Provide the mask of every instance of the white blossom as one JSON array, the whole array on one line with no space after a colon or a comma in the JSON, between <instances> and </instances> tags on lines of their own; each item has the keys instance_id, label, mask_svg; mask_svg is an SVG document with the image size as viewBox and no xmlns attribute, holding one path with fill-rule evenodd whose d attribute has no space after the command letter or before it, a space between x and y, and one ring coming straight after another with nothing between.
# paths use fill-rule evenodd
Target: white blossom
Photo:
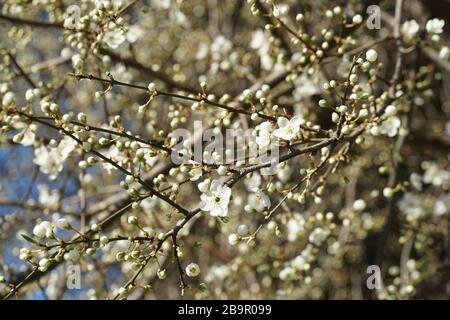
<instances>
[{"instance_id":1,"label":"white blossom","mask_svg":"<svg viewBox=\"0 0 450 320\"><path fill-rule=\"evenodd\" d=\"M397 135L401 125L401 119L395 116L391 116L393 117L390 117L382 123L379 127L380 133L389 137L394 137Z\"/></svg>"},{"instance_id":2,"label":"white blossom","mask_svg":"<svg viewBox=\"0 0 450 320\"><path fill-rule=\"evenodd\" d=\"M58 174L63 168L63 163L74 149L76 145L76 141L69 137L70 136L65 136L60 142L57 147L51 147L41 146L35 149L35 157L33 162L38 165L43 173L48 174L50 179L54 180Z\"/></svg>"},{"instance_id":3,"label":"white blossom","mask_svg":"<svg viewBox=\"0 0 450 320\"><path fill-rule=\"evenodd\" d=\"M426 25L426 29L428 33L436 34L440 34L443 32L443 28L445 24L445 21L440 19L435 18L430 20L429 20Z\"/></svg>"},{"instance_id":4,"label":"white blossom","mask_svg":"<svg viewBox=\"0 0 450 320\"><path fill-rule=\"evenodd\" d=\"M273 135L281 139L289 141L295 138L299 132L300 130L300 125L304 123L304 119L300 116L294 116L291 120L288 119L284 117L280 117L277 119L278 129L274 130Z\"/></svg>"},{"instance_id":5,"label":"white blossom","mask_svg":"<svg viewBox=\"0 0 450 320\"><path fill-rule=\"evenodd\" d=\"M369 49L366 53L366 59L371 62L375 62L376 61L378 57L378 53L373 49Z\"/></svg>"},{"instance_id":6,"label":"white blossom","mask_svg":"<svg viewBox=\"0 0 450 320\"><path fill-rule=\"evenodd\" d=\"M256 211L260 212L264 210L265 209L269 209L271 205L271 203L270 199L263 191L256 187L251 190L255 193L249 194L249 198L248 202Z\"/></svg>"},{"instance_id":7,"label":"white blossom","mask_svg":"<svg viewBox=\"0 0 450 320\"><path fill-rule=\"evenodd\" d=\"M237 230L237 234L240 236L244 236L248 235L249 231L249 229L247 225L243 224L242 224L238 226Z\"/></svg>"},{"instance_id":8,"label":"white blossom","mask_svg":"<svg viewBox=\"0 0 450 320\"><path fill-rule=\"evenodd\" d=\"M361 211L365 209L366 207L366 202L362 199L358 199L354 201L353 205L353 209L357 211Z\"/></svg>"},{"instance_id":9,"label":"white blossom","mask_svg":"<svg viewBox=\"0 0 450 320\"><path fill-rule=\"evenodd\" d=\"M270 121L267 121L263 122L257 126L255 128L254 134L256 138L255 139L258 146L262 149L264 149L268 147L271 143L271 138L273 129L273 125Z\"/></svg>"},{"instance_id":10,"label":"white blossom","mask_svg":"<svg viewBox=\"0 0 450 320\"><path fill-rule=\"evenodd\" d=\"M208 192L202 193L201 198L200 209L204 211L208 211L211 216L216 216L223 217L228 215L228 206L231 195L231 189L218 180L213 180Z\"/></svg>"},{"instance_id":11,"label":"white blossom","mask_svg":"<svg viewBox=\"0 0 450 320\"><path fill-rule=\"evenodd\" d=\"M310 242L316 245L317 246L319 246L324 242L328 235L328 232L322 228L320 227L316 227L311 233L308 238Z\"/></svg>"},{"instance_id":12,"label":"white blossom","mask_svg":"<svg viewBox=\"0 0 450 320\"><path fill-rule=\"evenodd\" d=\"M63 230L67 230L71 228L71 226L67 219L63 218L61 218L57 220L57 227Z\"/></svg>"},{"instance_id":13,"label":"white blossom","mask_svg":"<svg viewBox=\"0 0 450 320\"><path fill-rule=\"evenodd\" d=\"M48 221L43 221L34 227L33 232L33 233L37 238L41 239L46 238L50 238L53 234L53 228L52 224Z\"/></svg>"},{"instance_id":14,"label":"white blossom","mask_svg":"<svg viewBox=\"0 0 450 320\"><path fill-rule=\"evenodd\" d=\"M294 213L291 219L288 220L286 225L287 229L288 235L287 237L290 242L296 241L299 236L303 233L305 229L305 225L306 221L302 215L298 213Z\"/></svg>"},{"instance_id":15,"label":"white blossom","mask_svg":"<svg viewBox=\"0 0 450 320\"><path fill-rule=\"evenodd\" d=\"M229 244L233 246L237 245L239 242L239 236L237 234L233 233L229 235L228 240Z\"/></svg>"},{"instance_id":16,"label":"white blossom","mask_svg":"<svg viewBox=\"0 0 450 320\"><path fill-rule=\"evenodd\" d=\"M200 273L200 267L195 263L191 263L187 265L185 271L186 271L186 275L190 277L197 277Z\"/></svg>"},{"instance_id":17,"label":"white blossom","mask_svg":"<svg viewBox=\"0 0 450 320\"><path fill-rule=\"evenodd\" d=\"M105 33L103 39L106 44L110 47L114 49L118 48L126 39L126 37L120 29L112 29L114 30L110 30Z\"/></svg>"},{"instance_id":18,"label":"white blossom","mask_svg":"<svg viewBox=\"0 0 450 320\"><path fill-rule=\"evenodd\" d=\"M191 182L192 181L196 181L202 176L203 172L203 170L201 164L193 161L189 162L192 164L192 168L189 172Z\"/></svg>"},{"instance_id":19,"label":"white blossom","mask_svg":"<svg viewBox=\"0 0 450 320\"><path fill-rule=\"evenodd\" d=\"M450 55L450 48L446 46L443 46L439 52L439 58L445 60L449 59Z\"/></svg>"},{"instance_id":20,"label":"white blossom","mask_svg":"<svg viewBox=\"0 0 450 320\"><path fill-rule=\"evenodd\" d=\"M435 186L441 186L450 183L450 171L447 171L442 169L435 163L430 163L426 169L424 174L423 177L423 182L426 184L431 184Z\"/></svg>"},{"instance_id":21,"label":"white blossom","mask_svg":"<svg viewBox=\"0 0 450 320\"><path fill-rule=\"evenodd\" d=\"M15 126L17 129L22 128L22 130L12 138L15 143L19 143L25 146L30 146L34 144L36 138L36 134L35 134L38 128L37 124L32 124L28 125L24 123L20 122L22 123L19 123Z\"/></svg>"},{"instance_id":22,"label":"white blossom","mask_svg":"<svg viewBox=\"0 0 450 320\"><path fill-rule=\"evenodd\" d=\"M422 176L416 173L412 173L410 176L410 179L409 179L412 186L412 187L418 191L421 191L422 189Z\"/></svg>"},{"instance_id":23,"label":"white blossom","mask_svg":"<svg viewBox=\"0 0 450 320\"><path fill-rule=\"evenodd\" d=\"M445 195L440 197L435 201L433 210L435 215L438 216L449 214L450 210L450 195Z\"/></svg>"},{"instance_id":24,"label":"white blossom","mask_svg":"<svg viewBox=\"0 0 450 320\"><path fill-rule=\"evenodd\" d=\"M425 214L425 212L422 206L422 202L423 202L422 198L412 193L408 192L406 192L399 201L398 203L398 207L401 212L406 215L410 217L415 219L419 218Z\"/></svg>"},{"instance_id":25,"label":"white blossom","mask_svg":"<svg viewBox=\"0 0 450 320\"><path fill-rule=\"evenodd\" d=\"M258 188L261 184L262 178L261 180L261 176L258 172L254 172L250 175L247 175L247 176L244 181L244 183L249 191L253 190L254 188Z\"/></svg>"},{"instance_id":26,"label":"white blossom","mask_svg":"<svg viewBox=\"0 0 450 320\"><path fill-rule=\"evenodd\" d=\"M252 39L250 43L250 48L257 50L258 54L260 58L260 64L264 70L271 70L274 65L274 60L271 55L270 48L270 44L264 32L265 31L258 30L252 33Z\"/></svg>"},{"instance_id":27,"label":"white blossom","mask_svg":"<svg viewBox=\"0 0 450 320\"><path fill-rule=\"evenodd\" d=\"M135 42L144 35L144 30L140 27L136 25L132 25L134 26L129 27L128 31L126 34L126 38L129 43L133 43Z\"/></svg>"},{"instance_id":28,"label":"white blossom","mask_svg":"<svg viewBox=\"0 0 450 320\"><path fill-rule=\"evenodd\" d=\"M52 262L51 260L46 258L43 258L39 261L38 266L39 264L39 269L42 273L43 272L47 271L48 267L50 266Z\"/></svg>"},{"instance_id":29,"label":"white blossom","mask_svg":"<svg viewBox=\"0 0 450 320\"><path fill-rule=\"evenodd\" d=\"M420 27L418 23L414 20L408 20L410 21L406 21L402 24L401 31L401 32L405 41L408 42L412 40L418 33L420 29Z\"/></svg>"},{"instance_id":30,"label":"white blossom","mask_svg":"<svg viewBox=\"0 0 450 320\"><path fill-rule=\"evenodd\" d=\"M13 92L9 91L3 95L2 102L2 104L5 106L11 106L15 101L15 96Z\"/></svg>"}]
</instances>

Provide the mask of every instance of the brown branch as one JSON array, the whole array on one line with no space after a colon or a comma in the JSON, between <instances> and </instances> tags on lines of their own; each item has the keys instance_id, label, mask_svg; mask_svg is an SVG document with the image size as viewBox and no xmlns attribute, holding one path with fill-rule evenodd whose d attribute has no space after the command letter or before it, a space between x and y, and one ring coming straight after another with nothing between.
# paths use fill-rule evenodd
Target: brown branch
<instances>
[{"instance_id":1,"label":"brown branch","mask_svg":"<svg viewBox=\"0 0 450 320\"><path fill-rule=\"evenodd\" d=\"M23 76L24 78L32 88L37 88L36 84L34 83L30 77L23 69L19 64L16 59L14 55L8 50L5 49L7 54L19 72L19 74Z\"/></svg>"}]
</instances>

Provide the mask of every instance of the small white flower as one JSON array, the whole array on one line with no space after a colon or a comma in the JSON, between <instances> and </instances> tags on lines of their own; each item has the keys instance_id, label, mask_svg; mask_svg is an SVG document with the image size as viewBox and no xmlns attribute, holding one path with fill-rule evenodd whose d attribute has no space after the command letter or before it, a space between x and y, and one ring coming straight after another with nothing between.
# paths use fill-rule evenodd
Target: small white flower
<instances>
[{"instance_id":1,"label":"small white flower","mask_svg":"<svg viewBox=\"0 0 450 320\"><path fill-rule=\"evenodd\" d=\"M265 208L269 209L271 205L271 203L270 199L263 191L256 187L251 190L255 193L249 195L249 203L256 211L260 212L264 210Z\"/></svg>"},{"instance_id":2,"label":"small white flower","mask_svg":"<svg viewBox=\"0 0 450 320\"><path fill-rule=\"evenodd\" d=\"M434 18L436 19L429 20L426 25L426 29L428 33L436 34L440 34L443 33L443 28L445 24L445 21L440 19Z\"/></svg>"},{"instance_id":3,"label":"small white flower","mask_svg":"<svg viewBox=\"0 0 450 320\"><path fill-rule=\"evenodd\" d=\"M310 242L316 245L316 246L320 246L328 236L328 232L325 230L319 227L316 227L311 233L308 238L309 242Z\"/></svg>"},{"instance_id":4,"label":"small white flower","mask_svg":"<svg viewBox=\"0 0 450 320\"><path fill-rule=\"evenodd\" d=\"M389 117L395 115L397 111L396 107L392 105L388 105L385 109L385 115Z\"/></svg>"},{"instance_id":5,"label":"small white flower","mask_svg":"<svg viewBox=\"0 0 450 320\"><path fill-rule=\"evenodd\" d=\"M39 224L35 226L33 230L33 234L38 238L40 239L44 238L46 233L45 228L44 228Z\"/></svg>"},{"instance_id":6,"label":"small white flower","mask_svg":"<svg viewBox=\"0 0 450 320\"><path fill-rule=\"evenodd\" d=\"M399 129L401 125L401 121L398 117L394 116L392 116L383 122L379 128L380 129L380 133L388 136L389 137L395 137L398 133Z\"/></svg>"},{"instance_id":7,"label":"small white flower","mask_svg":"<svg viewBox=\"0 0 450 320\"><path fill-rule=\"evenodd\" d=\"M31 102L35 96L34 89L27 89L25 93L25 97L26 101Z\"/></svg>"},{"instance_id":8,"label":"small white flower","mask_svg":"<svg viewBox=\"0 0 450 320\"><path fill-rule=\"evenodd\" d=\"M423 208L422 207L423 199L419 196L409 192L406 192L403 196L398 203L398 207L400 211L401 212L410 218L415 219L419 218L425 214L425 212Z\"/></svg>"},{"instance_id":9,"label":"small white flower","mask_svg":"<svg viewBox=\"0 0 450 320\"><path fill-rule=\"evenodd\" d=\"M380 134L380 130L379 126L375 126L377 125L373 126L369 129L370 133L374 136L379 136Z\"/></svg>"},{"instance_id":10,"label":"small white flower","mask_svg":"<svg viewBox=\"0 0 450 320\"><path fill-rule=\"evenodd\" d=\"M248 235L249 231L249 229L247 225L243 224L242 224L238 226L237 230L237 234L240 236L244 236Z\"/></svg>"},{"instance_id":11,"label":"small white flower","mask_svg":"<svg viewBox=\"0 0 450 320\"><path fill-rule=\"evenodd\" d=\"M262 68L266 70L271 70L274 65L274 60L271 55L271 48L270 44L268 40L268 36L261 30L253 31L252 38L250 45L251 48L258 51L258 55L260 56L260 60Z\"/></svg>"},{"instance_id":12,"label":"small white flower","mask_svg":"<svg viewBox=\"0 0 450 320\"><path fill-rule=\"evenodd\" d=\"M50 238L53 234L53 227L51 223L47 221L43 221L34 227L33 232L33 233L37 238L41 239L46 238Z\"/></svg>"},{"instance_id":13,"label":"small white flower","mask_svg":"<svg viewBox=\"0 0 450 320\"><path fill-rule=\"evenodd\" d=\"M237 234L233 233L229 235L228 240L229 244L233 246L237 245L239 242L239 236Z\"/></svg>"},{"instance_id":14,"label":"small white flower","mask_svg":"<svg viewBox=\"0 0 450 320\"><path fill-rule=\"evenodd\" d=\"M354 201L353 205L353 209L356 211L361 211L365 209L366 207L366 202L362 199L358 199Z\"/></svg>"},{"instance_id":15,"label":"small white flower","mask_svg":"<svg viewBox=\"0 0 450 320\"><path fill-rule=\"evenodd\" d=\"M211 182L210 179L208 179L204 180L205 181L199 183L198 185L198 189L203 193L207 193L209 190Z\"/></svg>"},{"instance_id":16,"label":"small white flower","mask_svg":"<svg viewBox=\"0 0 450 320\"><path fill-rule=\"evenodd\" d=\"M77 141L68 136L65 136L60 142L58 146L57 150L63 160L67 159L70 154L75 148L77 145Z\"/></svg>"},{"instance_id":17,"label":"small white flower","mask_svg":"<svg viewBox=\"0 0 450 320\"><path fill-rule=\"evenodd\" d=\"M370 62L374 62L376 61L378 57L378 53L373 49L369 49L366 53L366 60L368 60Z\"/></svg>"},{"instance_id":18,"label":"small white flower","mask_svg":"<svg viewBox=\"0 0 450 320\"><path fill-rule=\"evenodd\" d=\"M118 47L125 41L126 37L122 32L123 31L116 29L118 30L110 30L104 34L104 35L103 39L108 46L114 49Z\"/></svg>"},{"instance_id":19,"label":"small white flower","mask_svg":"<svg viewBox=\"0 0 450 320\"><path fill-rule=\"evenodd\" d=\"M433 210L435 215L440 216L447 214L450 212L450 196L446 195L448 196L441 196L440 198L436 199L434 206L434 210Z\"/></svg>"},{"instance_id":20,"label":"small white flower","mask_svg":"<svg viewBox=\"0 0 450 320\"><path fill-rule=\"evenodd\" d=\"M414 20L411 20L404 22L401 28L401 32L405 41L408 42L412 40L417 34L419 31L420 27L418 23Z\"/></svg>"},{"instance_id":21,"label":"small white flower","mask_svg":"<svg viewBox=\"0 0 450 320\"><path fill-rule=\"evenodd\" d=\"M156 84L154 82L150 82L148 85L148 87L147 87L150 92L153 93L156 91Z\"/></svg>"},{"instance_id":22,"label":"small white flower","mask_svg":"<svg viewBox=\"0 0 450 320\"><path fill-rule=\"evenodd\" d=\"M64 162L70 154L75 148L76 144L75 140L67 136L59 143L57 147L48 148L44 146L41 146L35 149L35 157L33 160L34 163L38 165L43 173L48 174L50 179L54 180L58 174L58 173L62 171Z\"/></svg>"},{"instance_id":23,"label":"small white flower","mask_svg":"<svg viewBox=\"0 0 450 320\"><path fill-rule=\"evenodd\" d=\"M217 35L214 39L213 43L211 44L210 49L213 60L218 61L220 61L229 54L233 47L233 43L222 35Z\"/></svg>"},{"instance_id":24,"label":"small white flower","mask_svg":"<svg viewBox=\"0 0 450 320\"><path fill-rule=\"evenodd\" d=\"M390 198L392 198L394 194L394 190L393 189L389 187L385 187L383 190L383 196L389 199Z\"/></svg>"},{"instance_id":25,"label":"small white flower","mask_svg":"<svg viewBox=\"0 0 450 320\"><path fill-rule=\"evenodd\" d=\"M72 61L72 65L74 69L79 70L83 67L83 60L80 54L74 54L71 59Z\"/></svg>"},{"instance_id":26,"label":"small white flower","mask_svg":"<svg viewBox=\"0 0 450 320\"><path fill-rule=\"evenodd\" d=\"M51 260L46 258L42 258L39 262L39 269L42 273L43 272L47 271L48 267L50 266L52 262Z\"/></svg>"},{"instance_id":27,"label":"small white flower","mask_svg":"<svg viewBox=\"0 0 450 320\"><path fill-rule=\"evenodd\" d=\"M157 272L157 274L158 278L162 280L166 278L167 276L167 270L165 269L159 269Z\"/></svg>"},{"instance_id":28,"label":"small white flower","mask_svg":"<svg viewBox=\"0 0 450 320\"><path fill-rule=\"evenodd\" d=\"M292 242L296 241L299 236L304 232L305 228L305 224L306 222L303 216L298 213L294 213L291 219L289 219L286 225L287 229L288 237L287 235L288 241Z\"/></svg>"},{"instance_id":29,"label":"small white flower","mask_svg":"<svg viewBox=\"0 0 450 320\"><path fill-rule=\"evenodd\" d=\"M226 167L222 165L220 165L217 170L217 173L221 176L225 176L227 172L228 171Z\"/></svg>"},{"instance_id":30,"label":"small white flower","mask_svg":"<svg viewBox=\"0 0 450 320\"><path fill-rule=\"evenodd\" d=\"M203 172L202 170L202 166L199 164L196 165L195 164L191 170L190 169L189 175L191 176L190 180L192 181L196 181L201 177Z\"/></svg>"},{"instance_id":31,"label":"small white flower","mask_svg":"<svg viewBox=\"0 0 450 320\"><path fill-rule=\"evenodd\" d=\"M298 270L307 270L309 267L309 265L306 260L302 255L300 255L296 257L292 260L292 266Z\"/></svg>"},{"instance_id":32,"label":"small white flower","mask_svg":"<svg viewBox=\"0 0 450 320\"><path fill-rule=\"evenodd\" d=\"M450 51L449 47L445 46L443 46L439 52L439 58L445 60L447 60L450 56Z\"/></svg>"},{"instance_id":33,"label":"small white flower","mask_svg":"<svg viewBox=\"0 0 450 320\"><path fill-rule=\"evenodd\" d=\"M172 0L155 0L150 2L153 8L160 10L169 9L171 5Z\"/></svg>"},{"instance_id":34,"label":"small white flower","mask_svg":"<svg viewBox=\"0 0 450 320\"><path fill-rule=\"evenodd\" d=\"M202 60L206 58L208 54L209 50L209 46L207 43L203 42L201 42L198 47L196 55L196 57L194 57L198 60Z\"/></svg>"},{"instance_id":35,"label":"small white flower","mask_svg":"<svg viewBox=\"0 0 450 320\"><path fill-rule=\"evenodd\" d=\"M138 219L134 216L129 216L127 220L128 224L133 225L137 225L138 223Z\"/></svg>"},{"instance_id":36,"label":"small white flower","mask_svg":"<svg viewBox=\"0 0 450 320\"><path fill-rule=\"evenodd\" d=\"M65 218L62 218L58 219L56 224L58 228L59 228L63 230L69 230L71 227L70 223Z\"/></svg>"},{"instance_id":37,"label":"small white flower","mask_svg":"<svg viewBox=\"0 0 450 320\"><path fill-rule=\"evenodd\" d=\"M277 178L281 180L280 181L284 183L288 181L292 176L292 169L290 166L286 165L281 165L283 166L278 165L277 170ZM283 164L285 164L284 162Z\"/></svg>"},{"instance_id":38,"label":"small white flower","mask_svg":"<svg viewBox=\"0 0 450 320\"><path fill-rule=\"evenodd\" d=\"M273 129L273 125L270 121L266 121L264 122L263 122L257 126L255 128L254 134L256 138L256 144L262 149L263 149L269 146L271 142L271 137Z\"/></svg>"},{"instance_id":39,"label":"small white flower","mask_svg":"<svg viewBox=\"0 0 450 320\"><path fill-rule=\"evenodd\" d=\"M410 179L409 179L412 186L412 187L418 191L421 191L422 189L422 179L421 175L420 175L416 173L412 173L410 176Z\"/></svg>"},{"instance_id":40,"label":"small white flower","mask_svg":"<svg viewBox=\"0 0 450 320\"><path fill-rule=\"evenodd\" d=\"M105 246L109 241L107 236L101 236L99 240L100 244L103 246Z\"/></svg>"},{"instance_id":41,"label":"small white flower","mask_svg":"<svg viewBox=\"0 0 450 320\"><path fill-rule=\"evenodd\" d=\"M34 124L28 125L24 123L20 123L14 127L19 128L23 128L22 131L17 134L13 137L13 141L16 143L20 143L24 146L30 146L34 144L36 136L35 133L36 132L38 127Z\"/></svg>"},{"instance_id":42,"label":"small white flower","mask_svg":"<svg viewBox=\"0 0 450 320\"><path fill-rule=\"evenodd\" d=\"M359 113L359 117L362 118L364 118L368 116L369 112L367 109L361 109Z\"/></svg>"},{"instance_id":43,"label":"small white flower","mask_svg":"<svg viewBox=\"0 0 450 320\"><path fill-rule=\"evenodd\" d=\"M200 273L200 267L195 263L191 263L187 265L185 271L186 271L186 275L190 277L197 277Z\"/></svg>"},{"instance_id":44,"label":"small white flower","mask_svg":"<svg viewBox=\"0 0 450 320\"><path fill-rule=\"evenodd\" d=\"M245 186L246 184L247 189L251 191L251 190L260 186L262 180L260 174L256 172L254 172L250 175L247 175L247 176L244 181Z\"/></svg>"},{"instance_id":45,"label":"small white flower","mask_svg":"<svg viewBox=\"0 0 450 320\"><path fill-rule=\"evenodd\" d=\"M362 23L363 19L363 18L360 14L356 14L352 19L353 23L358 24Z\"/></svg>"},{"instance_id":46,"label":"small white flower","mask_svg":"<svg viewBox=\"0 0 450 320\"><path fill-rule=\"evenodd\" d=\"M282 269L279 274L279 278L282 280L287 280L291 279L294 275L294 269L288 266Z\"/></svg>"},{"instance_id":47,"label":"small white flower","mask_svg":"<svg viewBox=\"0 0 450 320\"><path fill-rule=\"evenodd\" d=\"M304 123L304 119L299 116L295 116L290 120L284 117L280 117L277 119L277 123L279 127L278 129L274 130L273 135L281 139L289 141L295 138L300 130L300 125Z\"/></svg>"},{"instance_id":48,"label":"small white flower","mask_svg":"<svg viewBox=\"0 0 450 320\"><path fill-rule=\"evenodd\" d=\"M423 182L427 184L431 184L435 186L440 186L445 185L445 184L450 182L450 171L447 171L442 169L435 163L431 163L426 169L424 174L423 177Z\"/></svg>"},{"instance_id":49,"label":"small white flower","mask_svg":"<svg viewBox=\"0 0 450 320\"><path fill-rule=\"evenodd\" d=\"M80 9L81 8L76 5L72 5L68 7L67 7L66 11L64 14L64 28L67 29L76 29L80 28L81 24L80 23L80 16L81 14Z\"/></svg>"},{"instance_id":50,"label":"small white flower","mask_svg":"<svg viewBox=\"0 0 450 320\"><path fill-rule=\"evenodd\" d=\"M65 47L61 50L60 55L63 59L71 59L73 54L72 50L70 48L66 47Z\"/></svg>"},{"instance_id":51,"label":"small white flower","mask_svg":"<svg viewBox=\"0 0 450 320\"><path fill-rule=\"evenodd\" d=\"M129 43L132 43L136 42L139 38L141 38L144 33L144 30L140 27L136 25L132 25L134 26L130 26L128 31L126 35L126 38Z\"/></svg>"},{"instance_id":52,"label":"small white flower","mask_svg":"<svg viewBox=\"0 0 450 320\"><path fill-rule=\"evenodd\" d=\"M3 95L2 102L2 104L5 106L11 106L15 101L15 96L13 92L9 91Z\"/></svg>"},{"instance_id":53,"label":"small white flower","mask_svg":"<svg viewBox=\"0 0 450 320\"><path fill-rule=\"evenodd\" d=\"M156 163L158 160L158 156L151 156L147 149L145 149L146 151L144 153L144 160L146 164L150 167L153 167Z\"/></svg>"},{"instance_id":54,"label":"small white flower","mask_svg":"<svg viewBox=\"0 0 450 320\"><path fill-rule=\"evenodd\" d=\"M331 118L332 122L337 124L338 122L339 124L340 117L338 113L334 112L333 111Z\"/></svg>"},{"instance_id":55,"label":"small white flower","mask_svg":"<svg viewBox=\"0 0 450 320\"><path fill-rule=\"evenodd\" d=\"M19 257L20 260L26 260L30 259L30 253L31 253L29 249L27 248L21 248L19 252L20 252Z\"/></svg>"},{"instance_id":56,"label":"small white flower","mask_svg":"<svg viewBox=\"0 0 450 320\"><path fill-rule=\"evenodd\" d=\"M231 190L228 186L224 185L218 180L213 180L209 189L209 191L202 193L201 198L200 209L204 211L208 211L211 216L218 216L223 217L228 215L228 206L231 195Z\"/></svg>"}]
</instances>

